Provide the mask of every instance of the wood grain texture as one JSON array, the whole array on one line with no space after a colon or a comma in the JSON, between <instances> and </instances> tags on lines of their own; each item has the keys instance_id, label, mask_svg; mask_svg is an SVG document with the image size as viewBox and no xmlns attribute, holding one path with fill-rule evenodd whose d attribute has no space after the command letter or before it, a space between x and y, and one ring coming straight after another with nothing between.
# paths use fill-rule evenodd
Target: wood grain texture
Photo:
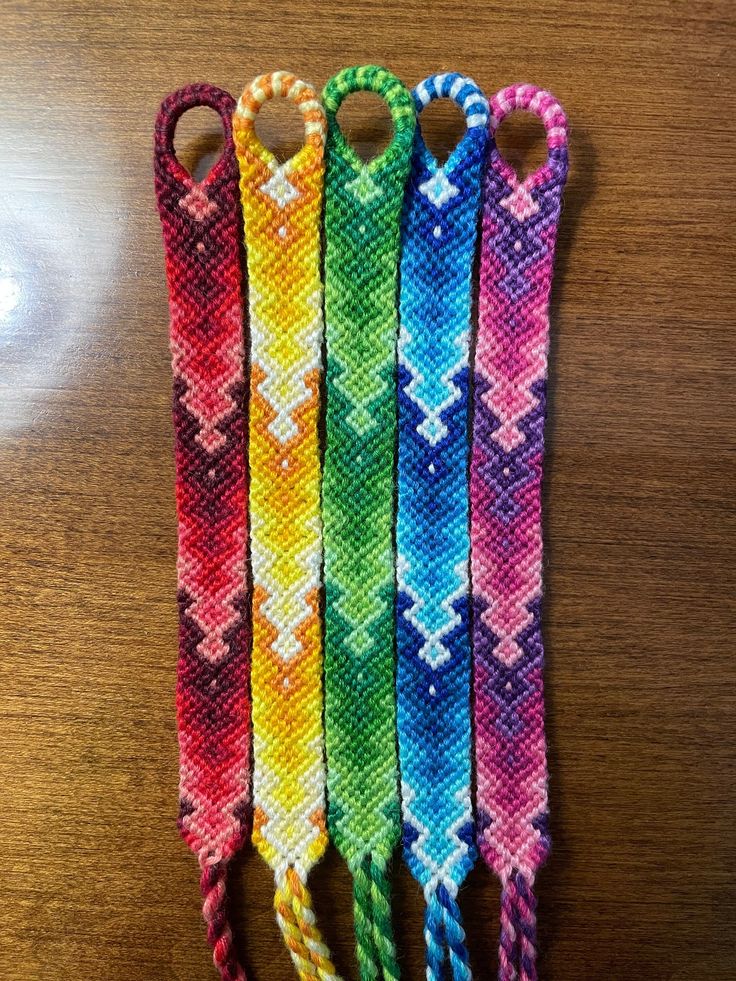
<instances>
[{"instance_id":1,"label":"wood grain texture","mask_svg":"<svg viewBox=\"0 0 736 981\"><path fill-rule=\"evenodd\" d=\"M546 486L547 564L546 624L553 856L540 876L541 976L555 981L736 979L736 861L734 592L736 587L734 485L736 274L734 231L736 26L733 3L602 0L574 3L325 2L297 5L238 2L32 2L2 4L0 151L0 463L2 474L0 549L4 599L0 627L0 763L2 884L0 975L6 981L56 981L103 976L111 981L214 981L199 911L196 863L176 834L177 752L173 699L176 661L175 538L167 299L151 169L152 123L161 96L188 81L207 80L237 93L257 72L285 67L319 85L343 65L378 60L412 85L433 70L469 72L488 92L523 79L551 88L570 114L571 158L554 292L549 474ZM238 941L255 981L288 981L293 975L271 911L271 873L250 848L236 867ZM333 852L312 877L321 919L342 973L354 978L348 875ZM476 978L494 978L498 892L491 875L478 867L462 894ZM421 902L417 888L396 862L396 923L405 978L422 978ZM181 128L177 145L187 163L217 152L217 123L205 115ZM346 126L364 153L388 137L386 117L346 106ZM503 146L518 163L538 159L542 143L538 127L508 125ZM263 135L284 154L299 141L298 121L266 111ZM452 112L433 109L426 122L433 146L450 145L459 130Z\"/></svg>"}]
</instances>

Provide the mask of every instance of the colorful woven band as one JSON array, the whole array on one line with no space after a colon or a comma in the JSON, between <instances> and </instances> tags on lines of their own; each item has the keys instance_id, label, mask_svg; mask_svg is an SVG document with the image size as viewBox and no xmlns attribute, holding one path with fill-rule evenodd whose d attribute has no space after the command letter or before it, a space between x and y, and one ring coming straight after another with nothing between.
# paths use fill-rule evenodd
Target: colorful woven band
<instances>
[{"instance_id":1,"label":"colorful woven band","mask_svg":"<svg viewBox=\"0 0 736 981\"><path fill-rule=\"evenodd\" d=\"M233 122L239 164L249 279L251 356L249 454L250 474L251 555L253 586L253 649L252 653L254 845L276 873L275 911L300 978L336 979L335 970L316 925L306 876L326 850L324 745L322 735L322 646L320 612L321 546L319 441L320 371L323 330L320 267L320 228L324 171L325 115L315 91L289 73L277 72L256 78L241 96ZM263 102L280 95L296 103L305 120L306 143L282 166L257 137L253 123Z\"/></svg>"},{"instance_id":2,"label":"colorful woven band","mask_svg":"<svg viewBox=\"0 0 736 981\"><path fill-rule=\"evenodd\" d=\"M323 484L326 607L325 664L325 703L330 835L354 876L356 949L361 979L398 978L391 922L387 864L400 835L394 693L394 624L393 473L396 426L396 387L397 286L400 214L416 122L411 93L387 70L372 66L345 69L329 81L322 95L328 119L325 230L326 235L325 290L327 357L326 451ZM362 89L384 97L394 121L394 137L386 151L365 165L342 135L336 116L344 97Z\"/></svg>"},{"instance_id":3,"label":"colorful woven band","mask_svg":"<svg viewBox=\"0 0 736 981\"><path fill-rule=\"evenodd\" d=\"M488 142L488 102L478 87L468 78L454 73L434 76L419 84L413 93L418 112L435 98L450 97L464 110L468 129L444 166L440 167L417 129L410 177L405 200L402 233L400 328L398 354L398 398L399 412L397 548L397 709L405 859L426 895L425 930L428 981L443 981L448 958L453 979L471 978L456 891L475 862L471 793L471 768L468 485L468 404L471 286L482 178Z\"/></svg>"},{"instance_id":4,"label":"colorful woven band","mask_svg":"<svg viewBox=\"0 0 736 981\"><path fill-rule=\"evenodd\" d=\"M243 981L245 975L237 960L226 912L225 878L227 864L244 840L249 799L249 732L247 595L246 590L247 499L246 472L239 202L237 195L237 166L230 122L235 103L227 93L208 85L192 85L170 95L162 104L155 127L155 187L162 225L170 300L170 336L174 382L174 415L178 526L178 595L180 616L177 703L180 753L180 830L189 847L197 854L202 870L203 909L216 965L225 981ZM204 180L197 183L177 161L172 143L176 123L184 111L195 106L209 106L221 115L226 136L223 154Z\"/></svg>"},{"instance_id":5,"label":"colorful woven band","mask_svg":"<svg viewBox=\"0 0 736 981\"><path fill-rule=\"evenodd\" d=\"M542 574L541 491L549 324L548 311L556 236L567 166L567 134L565 114L551 95L526 84L503 89L492 101L491 136L508 113L518 108L537 114L546 126L549 151L546 164L520 182L492 142L484 188L478 333L475 364L473 439L471 474L471 520L474 633L478 840L482 857L502 880L502 899L499 979L536 979L536 904L532 889L536 872L549 850L541 624Z\"/></svg>"}]
</instances>

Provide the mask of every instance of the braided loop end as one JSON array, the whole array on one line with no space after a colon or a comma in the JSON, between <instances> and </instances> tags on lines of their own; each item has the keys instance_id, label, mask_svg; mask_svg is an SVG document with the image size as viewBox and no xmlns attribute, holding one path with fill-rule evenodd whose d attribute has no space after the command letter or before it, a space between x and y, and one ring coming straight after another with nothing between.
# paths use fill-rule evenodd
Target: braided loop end
<instances>
[{"instance_id":1,"label":"braided loop end","mask_svg":"<svg viewBox=\"0 0 736 981\"><path fill-rule=\"evenodd\" d=\"M217 112L222 121L224 136L223 153L200 184L204 185L213 183L232 166L235 154L231 120L236 106L235 101L229 93L215 86L205 83L193 83L171 93L163 100L156 118L154 134L154 156L157 169L167 172L174 179L188 185L196 183L177 158L174 146L174 137L177 124L181 116L192 108L205 107Z\"/></svg>"},{"instance_id":2,"label":"braided loop end","mask_svg":"<svg viewBox=\"0 0 736 981\"><path fill-rule=\"evenodd\" d=\"M418 84L412 92L418 118L424 108L437 99L449 98L462 110L466 123L466 131L444 165L440 167L433 154L424 142L419 117L416 124L415 150L425 167L432 173L440 170L447 173L458 169L478 152L485 156L488 138L489 103L481 89L471 78L457 73L442 73L430 76ZM475 184L479 181L479 174L473 174Z\"/></svg>"}]
</instances>

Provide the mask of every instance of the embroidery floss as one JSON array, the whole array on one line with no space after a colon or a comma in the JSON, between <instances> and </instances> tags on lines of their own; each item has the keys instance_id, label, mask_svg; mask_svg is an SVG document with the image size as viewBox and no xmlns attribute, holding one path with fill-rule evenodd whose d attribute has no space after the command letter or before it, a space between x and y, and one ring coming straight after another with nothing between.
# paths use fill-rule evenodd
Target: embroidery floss
<instances>
[{"instance_id":1,"label":"embroidery floss","mask_svg":"<svg viewBox=\"0 0 736 981\"><path fill-rule=\"evenodd\" d=\"M247 533L243 353L243 317L239 255L240 220L237 193L237 167L230 122L235 103L225 91L200 83L177 91L163 101L156 123L154 164L156 196L162 224L170 302L170 338L174 383L174 414L178 534L178 598L180 618L177 705L180 753L180 832L200 862L204 916L215 963L224 981L244 981L245 975L235 952L226 909L226 865L244 842L249 795L249 742L250 708L247 687L249 631L247 623L246 560ZM172 141L179 116L193 106L208 106L220 114L226 132L223 154L202 182L196 182L176 159Z\"/></svg>"},{"instance_id":2,"label":"embroidery floss","mask_svg":"<svg viewBox=\"0 0 736 981\"><path fill-rule=\"evenodd\" d=\"M567 123L562 109L550 94L527 84L504 89L491 101L491 137L507 114L518 108L537 114L545 125L549 150L546 164L521 182L492 142L484 189L471 477L471 536L474 618L475 708L477 773L478 841L482 857L502 881L499 981L536 981L536 902L533 891L534 878L549 851L547 783L543 693L543 649L541 631L542 566L541 494L549 323L548 308L561 197L567 174Z\"/></svg>"},{"instance_id":3,"label":"embroidery floss","mask_svg":"<svg viewBox=\"0 0 736 981\"><path fill-rule=\"evenodd\" d=\"M387 865L399 835L394 686L394 623L393 474L397 392L395 387L399 221L416 119L410 93L392 73L375 66L344 69L327 83L322 96L328 119L325 228L326 237L325 290L327 356L326 450L323 480L326 609L325 620L325 706L330 835L353 874L356 947L361 979L399 978L391 922ZM343 137L335 115L346 95L359 90L373 91L385 99L393 117L394 138L384 153L365 165Z\"/></svg>"},{"instance_id":4,"label":"embroidery floss","mask_svg":"<svg viewBox=\"0 0 736 981\"><path fill-rule=\"evenodd\" d=\"M321 348L323 331L320 268L320 226L324 170L325 115L315 91L289 73L278 72L257 77L241 96L233 124L240 170L249 278L251 355L249 459L250 465L251 558L253 582L253 651L252 655L254 844L275 872L276 886L274 904L278 922L300 978L336 979L336 972L318 929L306 880L310 870L326 850L324 745L322 735L322 647L320 613L321 540L318 424ZM255 134L254 123L261 105L273 96L283 96L298 105L305 122L305 145L281 167Z\"/></svg>"},{"instance_id":5,"label":"embroidery floss","mask_svg":"<svg viewBox=\"0 0 736 981\"><path fill-rule=\"evenodd\" d=\"M417 112L435 98L450 97L464 110L467 131L444 166L439 166L417 126L411 172L404 206L401 267L401 320L398 350L398 394L399 416L397 546L397 709L405 859L426 897L425 930L428 981L441 981L448 958L454 981L471 978L457 894L476 857L472 822L471 768L468 481L468 392L471 285L483 168L488 144L488 102L472 80L454 72L430 77L414 89Z\"/></svg>"}]
</instances>

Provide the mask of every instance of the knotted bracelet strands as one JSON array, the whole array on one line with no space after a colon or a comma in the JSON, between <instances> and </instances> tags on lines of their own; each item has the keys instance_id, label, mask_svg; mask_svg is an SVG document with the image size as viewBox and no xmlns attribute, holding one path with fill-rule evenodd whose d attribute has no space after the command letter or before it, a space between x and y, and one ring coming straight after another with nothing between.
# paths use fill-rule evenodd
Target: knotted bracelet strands
<instances>
[{"instance_id":1,"label":"knotted bracelet strands","mask_svg":"<svg viewBox=\"0 0 736 981\"><path fill-rule=\"evenodd\" d=\"M410 93L393 74L375 65L343 70L328 82L322 95L328 121L325 197L325 300L327 355L326 445L323 484L325 610L325 708L330 836L353 874L356 949L361 979L398 978L391 919L387 865L399 836L399 813L394 684L394 500L393 475L396 427L396 379L397 289L400 214L413 141L415 113ZM365 165L343 137L336 115L345 96L360 90L372 91L384 98L393 117L394 136L386 151Z\"/></svg>"},{"instance_id":2,"label":"knotted bracelet strands","mask_svg":"<svg viewBox=\"0 0 736 981\"><path fill-rule=\"evenodd\" d=\"M242 93L233 122L239 164L249 279L251 367L249 439L253 637L251 684L253 703L253 843L275 872L276 888L274 903L278 922L300 978L333 981L337 975L319 932L306 882L309 871L327 849L324 748L322 730L322 642L319 597L322 555L318 426L323 325L320 267L320 229L324 172L325 115L317 95L308 85L283 71L257 77ZM306 143L282 166L256 136L254 122L262 103L278 95L293 101L304 117Z\"/></svg>"},{"instance_id":3,"label":"knotted bracelet strands","mask_svg":"<svg viewBox=\"0 0 736 981\"><path fill-rule=\"evenodd\" d=\"M475 361L473 437L471 471L471 528L478 845L485 862L498 874L502 885L499 981L536 980L536 903L533 891L534 878L549 851L547 780L543 691L543 650L541 630L542 568L541 496L549 325L548 309L561 198L567 174L567 123L562 109L550 94L527 84L504 89L491 101L491 150L484 184L478 330ZM539 115L547 131L548 156L546 164L520 182L492 140L501 121L517 108Z\"/></svg>"},{"instance_id":4,"label":"knotted bracelet strands","mask_svg":"<svg viewBox=\"0 0 736 981\"><path fill-rule=\"evenodd\" d=\"M244 841L249 800L250 708L248 689L248 629L246 578L247 508L243 358L243 318L240 259L240 210L237 192L237 164L230 125L235 102L225 91L200 83L175 92L164 100L156 121L154 163L156 196L162 224L170 302L170 341L172 356L178 538L179 645L177 706L180 758L180 831L200 862L203 911L214 961L224 981L244 981L245 975L235 952L226 909L226 865ZM220 113L226 137L222 155L202 182L195 181L176 158L172 142L177 122L186 109L204 105Z\"/></svg>"},{"instance_id":5,"label":"knotted bracelet strands","mask_svg":"<svg viewBox=\"0 0 736 981\"><path fill-rule=\"evenodd\" d=\"M414 98L418 112L435 98L451 97L466 114L466 132L444 166L439 165L417 129L403 213L398 371L397 655L397 714L405 859L426 897L425 930L428 981L443 981L447 959L454 981L466 981L471 975L456 892L475 862L471 788L471 659L469 612L468 443L471 283L480 203L481 179L488 147L488 101L474 82L460 74L434 75L415 87Z\"/></svg>"}]
</instances>

